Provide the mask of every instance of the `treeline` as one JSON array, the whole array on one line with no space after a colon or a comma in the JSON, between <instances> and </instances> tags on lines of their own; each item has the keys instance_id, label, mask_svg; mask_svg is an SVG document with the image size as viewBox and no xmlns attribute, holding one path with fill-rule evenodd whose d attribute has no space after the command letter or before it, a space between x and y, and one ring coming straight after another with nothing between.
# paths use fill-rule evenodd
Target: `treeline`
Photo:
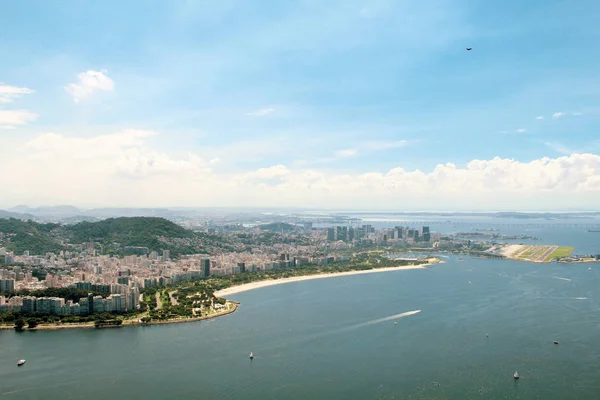
<instances>
[{"instance_id":1,"label":"treeline","mask_svg":"<svg viewBox=\"0 0 600 400\"><path fill-rule=\"evenodd\" d=\"M123 314L115 313L100 313L89 315L58 315L43 313L28 313L14 312L10 312L0 313L0 323L6 324L9 323L15 323L20 320L26 322L30 325L47 324L54 324L61 323L65 324L70 323L83 323L99 321L113 320L117 318L126 318L134 316L138 313L134 312L131 312Z\"/></svg>"}]
</instances>

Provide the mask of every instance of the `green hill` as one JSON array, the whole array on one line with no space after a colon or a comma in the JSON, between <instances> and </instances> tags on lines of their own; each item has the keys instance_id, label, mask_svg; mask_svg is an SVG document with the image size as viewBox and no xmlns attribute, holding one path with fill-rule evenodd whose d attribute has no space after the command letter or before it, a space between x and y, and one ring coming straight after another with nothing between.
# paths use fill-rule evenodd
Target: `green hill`
<instances>
[{"instance_id":1,"label":"green hill","mask_svg":"<svg viewBox=\"0 0 600 400\"><path fill-rule=\"evenodd\" d=\"M13 219L0 219L0 247L5 247L19 254L28 249L31 254L42 254L68 249L75 250L79 244L92 242L102 245L108 254L122 254L124 246L135 246L146 247L151 251L169 250L173 258L180 254L208 253L216 248L230 251L235 250L235 246L220 236L208 235L191 231L163 218L151 217L123 217L108 219L96 222L81 222L74 225L44 224Z\"/></svg>"},{"instance_id":2,"label":"green hill","mask_svg":"<svg viewBox=\"0 0 600 400\"><path fill-rule=\"evenodd\" d=\"M123 217L119 218L111 218L96 222L81 222L77 224L65 227L72 236L72 240L76 243L95 241L103 242L107 241L128 242L128 245L134 245L142 246L144 242L151 238L162 237L160 236L175 238L190 238L194 236L194 232L186 229L172 222L162 218L152 217Z\"/></svg>"},{"instance_id":3,"label":"green hill","mask_svg":"<svg viewBox=\"0 0 600 400\"><path fill-rule=\"evenodd\" d=\"M34 254L44 254L48 252L57 252L65 248L52 236L52 231L60 227L60 225L51 223L43 224L30 221L25 221L12 218L7 219L0 219L0 247L4 247L17 254L21 254L27 250Z\"/></svg>"}]
</instances>

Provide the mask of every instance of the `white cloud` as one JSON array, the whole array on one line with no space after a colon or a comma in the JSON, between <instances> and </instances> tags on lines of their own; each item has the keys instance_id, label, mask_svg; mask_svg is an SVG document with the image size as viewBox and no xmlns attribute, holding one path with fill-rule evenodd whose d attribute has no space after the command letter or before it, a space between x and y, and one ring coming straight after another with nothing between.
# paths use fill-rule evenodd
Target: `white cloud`
<instances>
[{"instance_id":1,"label":"white cloud","mask_svg":"<svg viewBox=\"0 0 600 400\"><path fill-rule=\"evenodd\" d=\"M251 116L259 116L257 117L263 116L267 116L273 113L276 110L273 108L263 108L255 110L254 110L247 113L246 115Z\"/></svg>"},{"instance_id":2,"label":"white cloud","mask_svg":"<svg viewBox=\"0 0 600 400\"><path fill-rule=\"evenodd\" d=\"M515 132L518 133L523 133L527 131L527 129L523 128L518 128L520 129L516 129Z\"/></svg>"},{"instance_id":3,"label":"white cloud","mask_svg":"<svg viewBox=\"0 0 600 400\"><path fill-rule=\"evenodd\" d=\"M0 128L5 129L13 129L19 125L24 125L37 119L38 115L34 113L27 110L0 110Z\"/></svg>"},{"instance_id":4,"label":"white cloud","mask_svg":"<svg viewBox=\"0 0 600 400\"><path fill-rule=\"evenodd\" d=\"M543 116L539 116L535 118L538 120L542 120L545 118Z\"/></svg>"},{"instance_id":5,"label":"white cloud","mask_svg":"<svg viewBox=\"0 0 600 400\"><path fill-rule=\"evenodd\" d=\"M113 80L106 76L107 70L97 71L90 70L78 74L79 83L70 83L65 87L65 91L71 95L76 103L81 101L87 98L95 92L100 91L113 91L115 86Z\"/></svg>"},{"instance_id":6,"label":"white cloud","mask_svg":"<svg viewBox=\"0 0 600 400\"><path fill-rule=\"evenodd\" d=\"M555 158L546 158L525 162L509 159L473 160L463 167L450 163L440 164L428 171L405 169L399 166L386 172L368 171L350 174L331 172L310 168L290 167L280 164L237 173L214 172L209 163L194 154L176 157L154 148L148 142L155 132L129 130L86 138L70 137L55 133L46 133L30 140L5 143L0 161L0 170L12 172L0 175L0 185L3 189L0 208L25 203L33 205L66 203L84 206L264 206L331 207L331 203L340 208L376 208L411 209L420 208L471 209L518 208L597 207L597 199L600 194L600 156L595 154L576 154Z\"/></svg>"},{"instance_id":7,"label":"white cloud","mask_svg":"<svg viewBox=\"0 0 600 400\"><path fill-rule=\"evenodd\" d=\"M34 93L34 91L30 89L11 86L5 85L0 82L0 103L10 103L14 101L14 99L19 97L23 95Z\"/></svg>"},{"instance_id":8,"label":"white cloud","mask_svg":"<svg viewBox=\"0 0 600 400\"><path fill-rule=\"evenodd\" d=\"M557 119L562 117L566 114L563 112L557 112L552 115L553 120L554 119Z\"/></svg>"}]
</instances>

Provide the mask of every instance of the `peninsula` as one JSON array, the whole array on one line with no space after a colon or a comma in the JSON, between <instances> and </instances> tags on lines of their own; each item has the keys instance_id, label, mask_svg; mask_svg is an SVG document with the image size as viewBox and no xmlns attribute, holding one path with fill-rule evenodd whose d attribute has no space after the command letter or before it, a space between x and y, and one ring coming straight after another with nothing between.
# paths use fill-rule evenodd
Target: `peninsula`
<instances>
[{"instance_id":1,"label":"peninsula","mask_svg":"<svg viewBox=\"0 0 600 400\"><path fill-rule=\"evenodd\" d=\"M233 294L264 287L308 280L374 273L428 268L443 261L436 257L406 260L402 259L390 260L377 254L366 253L358 255L346 262L338 262L326 267L309 266L286 271L251 272L241 275L221 277L187 281L172 285L145 290L142 295L144 308L138 312L123 316L99 315L93 320L87 320L80 322L64 322L60 319L40 321L34 313L26 320L18 315L13 316L15 320L4 319L4 323L0 325L0 329L10 329L27 330L92 328L134 326L190 322L214 318L230 314L237 310L238 304L223 298Z\"/></svg>"}]
</instances>

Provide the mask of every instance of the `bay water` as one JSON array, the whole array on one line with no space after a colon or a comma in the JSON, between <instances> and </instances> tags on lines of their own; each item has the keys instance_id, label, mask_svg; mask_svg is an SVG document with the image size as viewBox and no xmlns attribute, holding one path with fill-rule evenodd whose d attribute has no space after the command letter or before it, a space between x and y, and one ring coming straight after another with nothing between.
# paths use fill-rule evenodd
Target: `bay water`
<instances>
[{"instance_id":1,"label":"bay water","mask_svg":"<svg viewBox=\"0 0 600 400\"><path fill-rule=\"evenodd\" d=\"M587 265L541 264L451 256L445 262L429 269L386 272L307 281L268 287L228 296L241 303L238 312L213 320L182 324L99 330L94 329L26 332L0 331L0 399L411 399L600 399L600 264ZM600 253L600 235L580 228L535 228L528 234L542 238L535 243L574 245L577 253ZM24 367L16 367L17 359L28 359ZM516 369L522 377L516 382L512 376ZM251 351L255 357L252 362L248 357Z\"/></svg>"}]
</instances>

